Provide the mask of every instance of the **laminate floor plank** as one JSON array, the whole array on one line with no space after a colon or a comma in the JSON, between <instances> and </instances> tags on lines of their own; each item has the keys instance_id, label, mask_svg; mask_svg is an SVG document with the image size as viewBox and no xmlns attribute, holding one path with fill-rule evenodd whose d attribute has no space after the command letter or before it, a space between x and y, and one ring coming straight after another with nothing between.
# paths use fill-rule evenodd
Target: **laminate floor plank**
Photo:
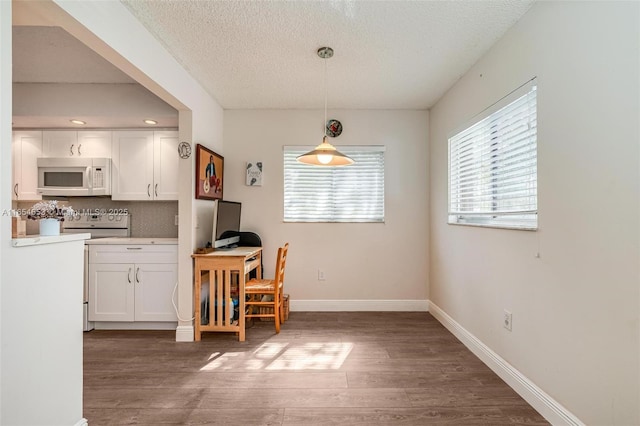
<instances>
[{"instance_id":1,"label":"laminate floor plank","mask_svg":"<svg viewBox=\"0 0 640 426\"><path fill-rule=\"evenodd\" d=\"M329 389L348 388L346 373L311 373L301 374L294 372L262 372L258 373L216 372L207 372L205 373L193 373L186 375L176 375L167 377L162 381L161 386L187 388L191 387L202 388L211 388L217 390L224 388L229 389L243 388L280 389L292 388L302 392L304 389L325 388Z\"/></svg>"},{"instance_id":2,"label":"laminate floor plank","mask_svg":"<svg viewBox=\"0 0 640 426\"><path fill-rule=\"evenodd\" d=\"M455 409L434 407L430 409L410 408L395 409L391 408L359 409L330 408L322 409L286 409L282 424L287 426L308 425L353 425L358 426L389 425L416 426L433 425L460 425L471 426L475 425L492 426L512 425L511 419L506 418L499 409L491 407L476 407Z\"/></svg>"},{"instance_id":3,"label":"laminate floor plank","mask_svg":"<svg viewBox=\"0 0 640 426\"><path fill-rule=\"evenodd\" d=\"M427 312L293 312L279 334L275 334L272 322L255 321L246 329L246 342L238 342L234 333L203 333L201 342L176 343L174 331L93 331L84 334L84 416L91 426L112 425L346 425L548 425L542 417Z\"/></svg>"}]
</instances>

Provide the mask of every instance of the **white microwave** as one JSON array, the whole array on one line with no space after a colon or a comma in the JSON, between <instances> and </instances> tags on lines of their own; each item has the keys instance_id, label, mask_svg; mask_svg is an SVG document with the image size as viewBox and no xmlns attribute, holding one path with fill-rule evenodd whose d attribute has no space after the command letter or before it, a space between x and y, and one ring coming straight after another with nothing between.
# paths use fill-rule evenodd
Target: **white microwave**
<instances>
[{"instance_id":1,"label":"white microwave","mask_svg":"<svg viewBox=\"0 0 640 426\"><path fill-rule=\"evenodd\" d=\"M111 195L111 159L105 158L37 158L38 174L38 186L37 190L39 194L51 196L94 196Z\"/></svg>"}]
</instances>

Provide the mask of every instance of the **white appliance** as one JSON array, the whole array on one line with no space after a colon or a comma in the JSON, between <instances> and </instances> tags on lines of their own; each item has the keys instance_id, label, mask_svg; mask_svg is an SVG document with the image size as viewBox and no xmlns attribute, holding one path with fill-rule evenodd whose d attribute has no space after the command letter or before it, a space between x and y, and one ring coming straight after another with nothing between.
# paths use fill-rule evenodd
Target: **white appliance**
<instances>
[{"instance_id":1,"label":"white appliance","mask_svg":"<svg viewBox=\"0 0 640 426\"><path fill-rule=\"evenodd\" d=\"M37 190L39 194L50 196L98 196L111 194L111 159L107 158L50 158L44 157L37 159L38 177L38 186Z\"/></svg>"},{"instance_id":2,"label":"white appliance","mask_svg":"<svg viewBox=\"0 0 640 426\"><path fill-rule=\"evenodd\" d=\"M130 216L123 214L111 214L105 213L103 214L75 215L62 222L63 233L91 233L91 239L111 237L123 237L125 238L130 236ZM94 329L93 323L88 321L88 305L89 297L88 293L89 273L89 255L88 247L85 243L84 260L84 265L83 316L84 331L89 331Z\"/></svg>"}]
</instances>

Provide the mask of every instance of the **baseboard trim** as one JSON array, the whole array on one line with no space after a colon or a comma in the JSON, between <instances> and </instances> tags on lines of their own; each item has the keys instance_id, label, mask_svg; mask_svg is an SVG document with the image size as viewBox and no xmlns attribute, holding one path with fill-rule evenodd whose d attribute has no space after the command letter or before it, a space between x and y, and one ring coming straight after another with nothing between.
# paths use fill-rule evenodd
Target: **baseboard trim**
<instances>
[{"instance_id":1,"label":"baseboard trim","mask_svg":"<svg viewBox=\"0 0 640 426\"><path fill-rule=\"evenodd\" d=\"M298 311L317 312L322 311L327 312L380 311L386 311L427 312L429 306L427 300L290 300L290 311Z\"/></svg>"},{"instance_id":2,"label":"baseboard trim","mask_svg":"<svg viewBox=\"0 0 640 426\"><path fill-rule=\"evenodd\" d=\"M83 418L77 422L74 426L88 426L88 422L87 419Z\"/></svg>"},{"instance_id":3,"label":"baseboard trim","mask_svg":"<svg viewBox=\"0 0 640 426\"><path fill-rule=\"evenodd\" d=\"M547 420L553 425L586 426L579 419L557 401L550 396L510 364L463 327L433 302L428 301L428 308L430 313L479 358L542 415Z\"/></svg>"},{"instance_id":4,"label":"baseboard trim","mask_svg":"<svg viewBox=\"0 0 640 426\"><path fill-rule=\"evenodd\" d=\"M177 322L94 322L94 330L172 330L176 329Z\"/></svg>"},{"instance_id":5,"label":"baseboard trim","mask_svg":"<svg viewBox=\"0 0 640 426\"><path fill-rule=\"evenodd\" d=\"M193 342L194 340L194 327L190 325L191 326L177 326L176 329L176 342Z\"/></svg>"}]
</instances>

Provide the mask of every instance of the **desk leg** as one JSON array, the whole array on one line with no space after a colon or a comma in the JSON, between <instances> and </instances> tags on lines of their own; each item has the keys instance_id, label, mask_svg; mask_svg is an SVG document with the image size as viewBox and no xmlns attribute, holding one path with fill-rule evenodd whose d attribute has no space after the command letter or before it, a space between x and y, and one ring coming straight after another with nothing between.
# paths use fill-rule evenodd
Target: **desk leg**
<instances>
[{"instance_id":1,"label":"desk leg","mask_svg":"<svg viewBox=\"0 0 640 426\"><path fill-rule=\"evenodd\" d=\"M256 275L257 279L261 279L263 278L262 267L262 261L261 259L262 255L262 251L260 251L257 255L258 265L257 263L256 271Z\"/></svg>"},{"instance_id":2,"label":"desk leg","mask_svg":"<svg viewBox=\"0 0 640 426\"><path fill-rule=\"evenodd\" d=\"M238 276L239 308L239 320L238 324L239 328L239 332L238 337L241 342L245 341L245 304L245 283L246 281L245 274L241 273L242 269L240 269Z\"/></svg>"},{"instance_id":3,"label":"desk leg","mask_svg":"<svg viewBox=\"0 0 640 426\"><path fill-rule=\"evenodd\" d=\"M200 302L201 294L201 276L202 272L196 266L195 277L194 302L195 307L194 330L194 341L200 341L201 339L200 321L201 315L201 306Z\"/></svg>"}]
</instances>

